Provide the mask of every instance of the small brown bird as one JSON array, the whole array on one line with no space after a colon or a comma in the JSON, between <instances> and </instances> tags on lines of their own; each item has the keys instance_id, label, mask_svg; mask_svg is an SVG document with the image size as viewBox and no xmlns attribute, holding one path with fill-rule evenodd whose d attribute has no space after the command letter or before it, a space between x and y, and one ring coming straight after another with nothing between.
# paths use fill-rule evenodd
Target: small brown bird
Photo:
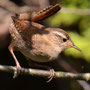
<instances>
[{"instance_id":1,"label":"small brown bird","mask_svg":"<svg viewBox=\"0 0 90 90\"><path fill-rule=\"evenodd\" d=\"M21 67L13 51L17 50L21 52L22 54L31 59L34 61L39 62L50 62L56 59L63 50L69 48L74 48L80 51L80 49L79 48L75 46L70 37L64 30L57 28L47 28L44 26L40 24L33 22L34 20L35 22L35 19L31 19L31 21L27 20L28 19L20 18L19 16L19 18L12 16L13 23L11 24L10 28L10 32L12 39L12 41L9 47L9 51L10 51L14 59L18 70L22 69L21 68ZM50 68L51 74L50 81L53 77L55 75L51 73L55 70L51 69ZM36 19L36 22L40 20L39 18L37 21ZM50 16L46 16L44 17L48 17ZM35 18L34 16L33 18Z\"/></svg>"}]
</instances>

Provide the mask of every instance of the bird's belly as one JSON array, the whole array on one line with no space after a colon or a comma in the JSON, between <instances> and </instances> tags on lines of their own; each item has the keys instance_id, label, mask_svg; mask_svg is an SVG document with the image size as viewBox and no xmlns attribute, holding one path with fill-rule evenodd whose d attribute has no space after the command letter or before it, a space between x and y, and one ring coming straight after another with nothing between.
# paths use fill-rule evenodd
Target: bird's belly
<instances>
[{"instance_id":1,"label":"bird's belly","mask_svg":"<svg viewBox=\"0 0 90 90\"><path fill-rule=\"evenodd\" d=\"M55 60L55 58L52 58L47 55L38 55L34 54L29 50L18 50L27 57L33 60L33 61L40 62L49 62Z\"/></svg>"}]
</instances>

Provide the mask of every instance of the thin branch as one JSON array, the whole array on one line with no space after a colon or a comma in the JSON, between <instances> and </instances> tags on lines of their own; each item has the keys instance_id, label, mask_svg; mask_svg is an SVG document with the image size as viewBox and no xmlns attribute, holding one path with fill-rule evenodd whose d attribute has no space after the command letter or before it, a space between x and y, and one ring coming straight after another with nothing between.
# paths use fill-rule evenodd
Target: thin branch
<instances>
[{"instance_id":1,"label":"thin branch","mask_svg":"<svg viewBox=\"0 0 90 90\"><path fill-rule=\"evenodd\" d=\"M15 11L19 12L19 7L15 4L12 2L8 0L1 0L0 3L0 7L2 7L8 10L9 11L10 11L17 12Z\"/></svg>"},{"instance_id":2,"label":"thin branch","mask_svg":"<svg viewBox=\"0 0 90 90\"><path fill-rule=\"evenodd\" d=\"M68 72L78 73L77 70L76 70L70 65L68 64L70 63L66 62L63 58L60 58L60 60L57 60L58 64ZM77 81L83 89L84 90L89 90L90 88L90 86L88 82L81 80L77 80Z\"/></svg>"},{"instance_id":3,"label":"thin branch","mask_svg":"<svg viewBox=\"0 0 90 90\"><path fill-rule=\"evenodd\" d=\"M62 7L62 10L61 8L60 13L67 13L80 15L90 15L90 9L84 9L74 8L70 8Z\"/></svg>"},{"instance_id":4,"label":"thin branch","mask_svg":"<svg viewBox=\"0 0 90 90\"><path fill-rule=\"evenodd\" d=\"M9 0L0 0L0 7L2 7L12 13L18 13L27 12L31 12L36 11L40 9L39 7L31 6L30 7L26 5L25 5L21 7L20 7L11 1Z\"/></svg>"},{"instance_id":5,"label":"thin branch","mask_svg":"<svg viewBox=\"0 0 90 90\"><path fill-rule=\"evenodd\" d=\"M56 72L56 77L54 78L66 78L71 79L82 80L86 80L86 81L90 80L90 73L74 73L64 72L58 71L60 72ZM41 70L28 68L26 69L27 68L22 68L21 73L23 75L29 75L43 77L49 77L50 73L49 71ZM0 65L0 71L6 72L13 73L16 71L16 67L10 66Z\"/></svg>"},{"instance_id":6,"label":"thin branch","mask_svg":"<svg viewBox=\"0 0 90 90\"><path fill-rule=\"evenodd\" d=\"M18 6L14 3L8 0L0 0L0 7L2 7L13 13L17 13L26 12L31 11L29 12L37 11L41 8L34 6L33 7L31 6L27 6L27 5L20 7ZM84 9L76 8L72 8L62 7L62 10L61 8L60 13L67 13L81 15L90 15L90 9ZM41 1L40 3L42 3Z\"/></svg>"}]
</instances>

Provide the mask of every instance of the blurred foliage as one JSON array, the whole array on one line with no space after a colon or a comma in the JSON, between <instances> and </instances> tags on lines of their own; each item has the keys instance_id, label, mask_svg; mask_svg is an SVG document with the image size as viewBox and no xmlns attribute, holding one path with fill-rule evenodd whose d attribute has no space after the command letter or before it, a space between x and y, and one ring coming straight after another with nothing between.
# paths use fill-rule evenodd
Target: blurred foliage
<instances>
[{"instance_id":1,"label":"blurred foliage","mask_svg":"<svg viewBox=\"0 0 90 90\"><path fill-rule=\"evenodd\" d=\"M71 55L76 58L82 58L88 61L89 63L90 61L90 15L83 15L83 12L82 15L77 14L77 12L72 14L73 13L67 13L59 12L59 13L53 16L48 20L50 25L56 27L61 27L63 28L68 32L75 44L77 46L83 51L81 52L77 51L73 49L69 49L65 50L65 54L67 55ZM89 9L90 7L90 0L63 0L63 2L62 7L71 8L81 9L81 10L85 9ZM73 27L72 29L70 28Z\"/></svg>"}]
</instances>

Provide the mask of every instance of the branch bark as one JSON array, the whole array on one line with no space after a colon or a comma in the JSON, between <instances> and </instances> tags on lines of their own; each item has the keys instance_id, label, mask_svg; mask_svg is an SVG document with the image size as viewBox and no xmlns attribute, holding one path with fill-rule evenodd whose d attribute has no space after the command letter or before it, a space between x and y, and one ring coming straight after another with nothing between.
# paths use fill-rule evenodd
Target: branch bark
<instances>
[{"instance_id":1,"label":"branch bark","mask_svg":"<svg viewBox=\"0 0 90 90\"><path fill-rule=\"evenodd\" d=\"M56 73L56 77L54 78L65 78L69 79L82 80L89 81L90 79L90 73L72 73L59 71L57 72ZM28 68L22 68L21 73L19 74L24 75L29 75L43 77L49 77L50 73L49 71L43 70L34 69ZM0 65L0 71L12 73L14 74L15 70L16 72L16 67L12 66Z\"/></svg>"}]
</instances>

